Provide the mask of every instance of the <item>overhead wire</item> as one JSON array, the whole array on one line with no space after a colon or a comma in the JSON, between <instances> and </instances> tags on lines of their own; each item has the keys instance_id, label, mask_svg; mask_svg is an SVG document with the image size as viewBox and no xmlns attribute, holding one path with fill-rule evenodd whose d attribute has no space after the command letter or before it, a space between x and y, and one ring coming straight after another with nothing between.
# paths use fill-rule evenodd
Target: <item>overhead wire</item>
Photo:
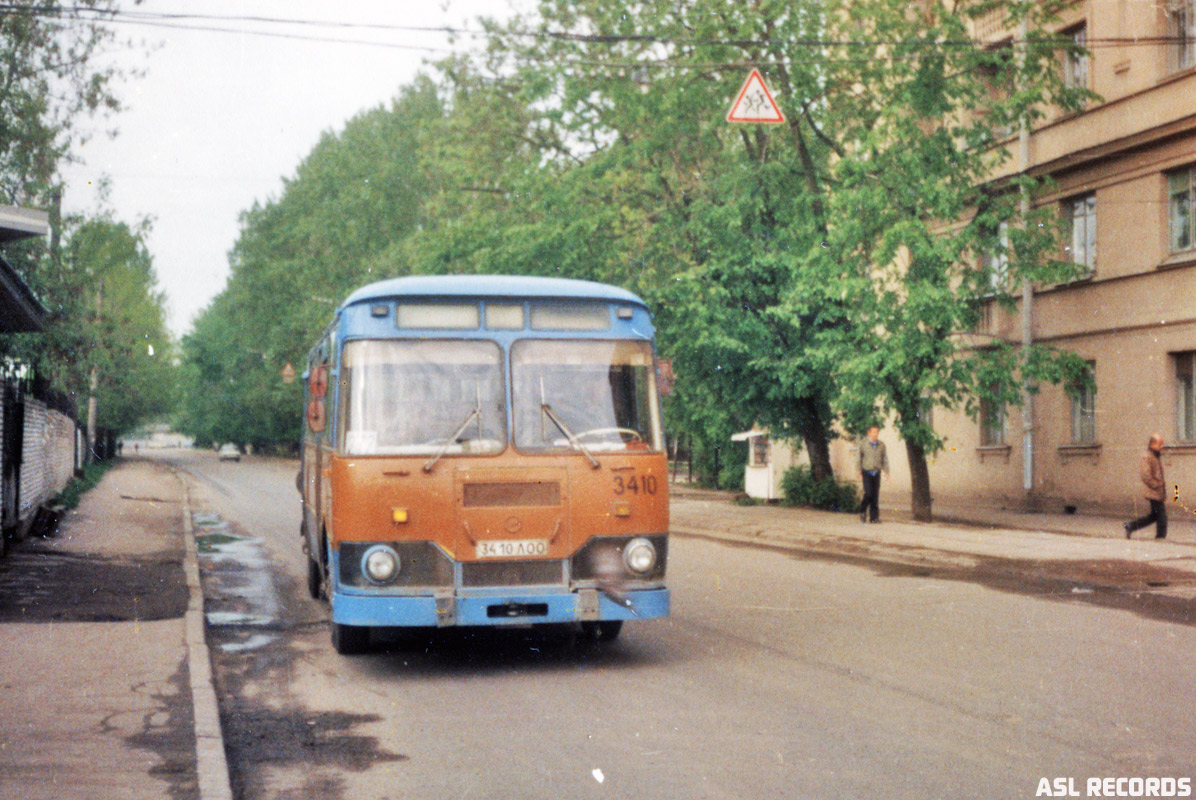
<instances>
[{"instance_id":1,"label":"overhead wire","mask_svg":"<svg viewBox=\"0 0 1196 800\"><path fill-rule=\"evenodd\" d=\"M454 26L434 26L257 15L209 14L194 12L162 12L72 5L36 6L0 1L0 14L17 13L35 16L89 18L105 22L161 29L183 30L335 44L344 44L437 53L454 52L450 47L335 36L325 36L250 27L229 27L234 23L390 33L439 34L451 37L492 38L498 36L588 44L651 44L692 48L721 47L737 48L786 46L824 51L821 60L830 63L857 63L876 60L906 60L918 58L917 54L896 55L891 52L866 56L829 56L826 51L840 49L992 48L994 43L971 39L792 39L788 40L693 38L656 34L608 34L518 29L489 30ZM581 66L622 69L642 67L653 68L683 67L698 69L736 68L769 64L771 58L710 63L697 63L666 58L645 59L620 63L603 62L577 57L561 56L557 59ZM1089 50L1119 47L1153 46L1185 43L1179 36L1154 36L1146 37L1091 37L1082 46ZM1032 41L1032 45L1060 48L1073 44L1063 34Z\"/></svg>"},{"instance_id":2,"label":"overhead wire","mask_svg":"<svg viewBox=\"0 0 1196 800\"><path fill-rule=\"evenodd\" d=\"M496 31L447 25L435 26L255 15L211 14L192 12L158 12L59 5L46 7L33 7L22 4L0 2L0 13L6 12L40 16L88 15L114 22L158 23L163 27L171 27L176 22L190 21L261 24L411 33L439 33L456 36L489 37L496 35ZM765 46L777 44L776 40L731 38L726 39L681 37L659 34L606 34L543 30L508 30L500 33L520 37L598 43L682 44L692 46ZM828 39L809 38L786 41L790 46L823 48L832 47L986 47L991 43L974 39ZM1086 47L1146 46L1184 41L1183 37L1175 36L1089 37L1085 42ZM262 33L258 30L218 28L217 32ZM1051 38L1058 43L1067 43L1066 35Z\"/></svg>"}]
</instances>

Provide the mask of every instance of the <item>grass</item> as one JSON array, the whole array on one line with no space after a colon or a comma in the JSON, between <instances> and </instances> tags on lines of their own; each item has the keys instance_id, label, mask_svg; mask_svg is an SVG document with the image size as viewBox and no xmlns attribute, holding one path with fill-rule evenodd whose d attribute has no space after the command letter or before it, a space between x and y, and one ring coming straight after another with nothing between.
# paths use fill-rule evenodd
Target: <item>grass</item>
<instances>
[{"instance_id":1,"label":"grass","mask_svg":"<svg viewBox=\"0 0 1196 800\"><path fill-rule=\"evenodd\" d=\"M60 506L65 510L74 509L79 503L82 497L99 483L105 473L116 464L112 461L100 461L91 464L84 468L82 476L74 478L54 499L50 504Z\"/></svg>"}]
</instances>

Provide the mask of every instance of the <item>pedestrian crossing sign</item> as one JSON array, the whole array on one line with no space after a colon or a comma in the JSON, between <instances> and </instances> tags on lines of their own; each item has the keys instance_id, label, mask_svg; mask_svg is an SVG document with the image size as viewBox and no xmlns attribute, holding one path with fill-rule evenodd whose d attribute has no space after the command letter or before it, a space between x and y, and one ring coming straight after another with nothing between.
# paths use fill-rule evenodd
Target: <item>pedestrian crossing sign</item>
<instances>
[{"instance_id":1,"label":"pedestrian crossing sign","mask_svg":"<svg viewBox=\"0 0 1196 800\"><path fill-rule=\"evenodd\" d=\"M778 124L785 122L785 118L767 87L758 69L753 69L741 88L726 118L728 122L739 123Z\"/></svg>"}]
</instances>

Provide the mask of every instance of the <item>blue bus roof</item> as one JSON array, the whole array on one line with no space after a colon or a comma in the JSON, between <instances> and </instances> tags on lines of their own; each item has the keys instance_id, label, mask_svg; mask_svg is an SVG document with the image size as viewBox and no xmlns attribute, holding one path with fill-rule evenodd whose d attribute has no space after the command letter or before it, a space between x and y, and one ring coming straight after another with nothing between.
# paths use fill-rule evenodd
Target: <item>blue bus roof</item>
<instances>
[{"instance_id":1,"label":"blue bus roof","mask_svg":"<svg viewBox=\"0 0 1196 800\"><path fill-rule=\"evenodd\" d=\"M359 303L376 300L411 297L521 298L597 300L630 303L646 307L646 303L632 292L603 283L570 279L523 276L453 275L449 276L410 276L375 282L353 292L341 305L341 309Z\"/></svg>"}]
</instances>

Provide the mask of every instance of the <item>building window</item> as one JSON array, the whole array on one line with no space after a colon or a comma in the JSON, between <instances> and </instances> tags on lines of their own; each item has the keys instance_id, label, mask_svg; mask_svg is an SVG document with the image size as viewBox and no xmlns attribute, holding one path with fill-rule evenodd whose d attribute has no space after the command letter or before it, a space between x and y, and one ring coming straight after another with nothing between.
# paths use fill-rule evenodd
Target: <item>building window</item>
<instances>
[{"instance_id":1,"label":"building window","mask_svg":"<svg viewBox=\"0 0 1196 800\"><path fill-rule=\"evenodd\" d=\"M994 314L993 309L994 301L990 299L984 299L978 303L974 332L983 335L991 335L993 331L993 320Z\"/></svg>"},{"instance_id":2,"label":"building window","mask_svg":"<svg viewBox=\"0 0 1196 800\"><path fill-rule=\"evenodd\" d=\"M979 406L980 441L981 447L1001 446L1006 443L1006 419L1005 406L1003 402L981 398Z\"/></svg>"},{"instance_id":3,"label":"building window","mask_svg":"<svg viewBox=\"0 0 1196 800\"><path fill-rule=\"evenodd\" d=\"M1008 40L987 48L984 52L978 71L979 78L984 84L993 106L1001 105L1010 95L1010 87L1013 83L1016 62L1012 42ZM1016 129L1014 121L1003 117L991 120L991 131L995 140L1001 140L1012 136ZM987 113L987 109L980 112Z\"/></svg>"},{"instance_id":4,"label":"building window","mask_svg":"<svg viewBox=\"0 0 1196 800\"><path fill-rule=\"evenodd\" d=\"M1065 221L1067 229L1067 259L1073 263L1085 267L1088 275L1095 273L1096 263L1096 193L1090 193L1065 202Z\"/></svg>"},{"instance_id":5,"label":"building window","mask_svg":"<svg viewBox=\"0 0 1196 800\"><path fill-rule=\"evenodd\" d=\"M1069 393L1071 397L1071 435L1073 444L1096 444L1095 389L1094 382L1081 381L1072 386ZM1088 362L1088 372L1090 378L1094 378L1095 370L1095 362Z\"/></svg>"},{"instance_id":6,"label":"building window","mask_svg":"<svg viewBox=\"0 0 1196 800\"><path fill-rule=\"evenodd\" d=\"M1089 57L1086 49L1087 45L1087 36L1086 25L1082 24L1063 33L1079 51L1075 52L1067 52L1064 56L1064 71L1063 76L1065 85L1070 88L1085 89L1089 88Z\"/></svg>"},{"instance_id":7,"label":"building window","mask_svg":"<svg viewBox=\"0 0 1196 800\"><path fill-rule=\"evenodd\" d=\"M1177 440L1183 442L1196 442L1196 387L1194 387L1194 373L1196 373L1196 351L1174 354L1176 369L1176 400Z\"/></svg>"},{"instance_id":8,"label":"building window","mask_svg":"<svg viewBox=\"0 0 1196 800\"><path fill-rule=\"evenodd\" d=\"M1181 252L1194 249L1194 212L1196 212L1196 167L1191 167L1168 175L1170 248L1172 252Z\"/></svg>"},{"instance_id":9,"label":"building window","mask_svg":"<svg viewBox=\"0 0 1196 800\"><path fill-rule=\"evenodd\" d=\"M1166 7L1167 19L1167 36L1169 41L1170 64L1172 71L1180 71L1196 66L1196 0L1168 0Z\"/></svg>"},{"instance_id":10,"label":"building window","mask_svg":"<svg viewBox=\"0 0 1196 800\"><path fill-rule=\"evenodd\" d=\"M751 439L751 453L750 466L766 466L769 464L770 444L769 436L756 436Z\"/></svg>"},{"instance_id":11,"label":"building window","mask_svg":"<svg viewBox=\"0 0 1196 800\"><path fill-rule=\"evenodd\" d=\"M985 254L983 260L983 267L987 276L987 282L994 294L1000 294L1009 290L1009 222L1001 222L996 233L997 242L994 247Z\"/></svg>"}]
</instances>

